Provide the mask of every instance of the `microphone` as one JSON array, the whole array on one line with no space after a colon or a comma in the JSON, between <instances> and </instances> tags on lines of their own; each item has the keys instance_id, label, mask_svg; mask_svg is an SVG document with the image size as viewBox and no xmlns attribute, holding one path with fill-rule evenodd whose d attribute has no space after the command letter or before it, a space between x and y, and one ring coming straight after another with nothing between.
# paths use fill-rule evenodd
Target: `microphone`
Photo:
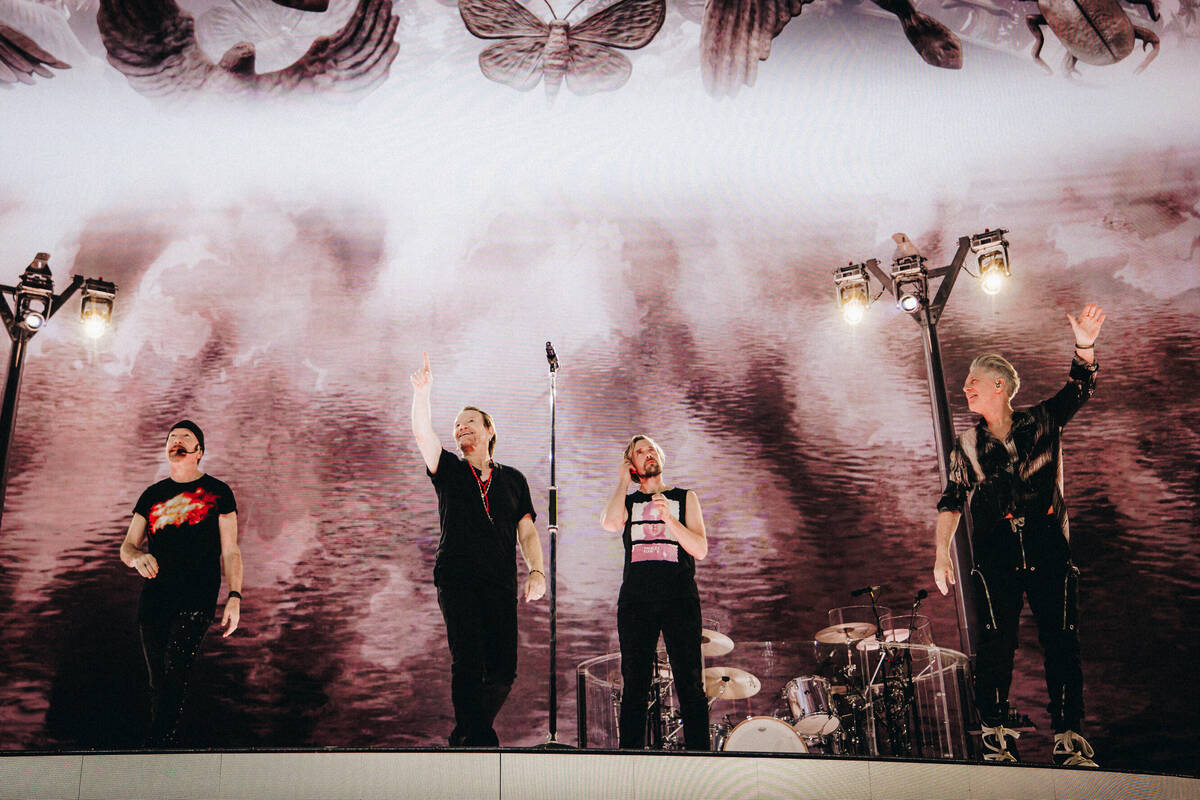
<instances>
[{"instance_id":1,"label":"microphone","mask_svg":"<svg viewBox=\"0 0 1200 800\"><path fill-rule=\"evenodd\" d=\"M547 360L549 364L550 372L556 372L559 368L559 363L554 349L551 342L547 341L545 347Z\"/></svg>"},{"instance_id":2,"label":"microphone","mask_svg":"<svg viewBox=\"0 0 1200 800\"><path fill-rule=\"evenodd\" d=\"M849 595L853 597L857 597L866 594L873 594L883 587L876 585L872 586L868 586L854 590Z\"/></svg>"},{"instance_id":3,"label":"microphone","mask_svg":"<svg viewBox=\"0 0 1200 800\"><path fill-rule=\"evenodd\" d=\"M926 589L921 589L916 593L911 613L914 615L924 599L928 598L928 593Z\"/></svg>"},{"instance_id":4,"label":"microphone","mask_svg":"<svg viewBox=\"0 0 1200 800\"><path fill-rule=\"evenodd\" d=\"M912 635L916 627L916 621L917 611L923 600L928 597L928 592L924 589L920 589L916 594L910 614L910 623L908 629L908 640L911 644Z\"/></svg>"}]
</instances>

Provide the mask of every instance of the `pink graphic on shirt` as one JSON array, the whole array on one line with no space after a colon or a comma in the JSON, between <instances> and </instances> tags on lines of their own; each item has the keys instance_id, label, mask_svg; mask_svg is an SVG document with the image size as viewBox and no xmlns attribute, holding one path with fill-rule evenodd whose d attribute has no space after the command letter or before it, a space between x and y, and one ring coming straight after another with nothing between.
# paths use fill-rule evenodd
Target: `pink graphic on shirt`
<instances>
[{"instance_id":1,"label":"pink graphic on shirt","mask_svg":"<svg viewBox=\"0 0 1200 800\"><path fill-rule=\"evenodd\" d=\"M632 505L631 518L632 522L630 535L632 545L631 562L655 561L678 562L678 546L674 537L661 519L657 506L653 503L642 503L636 502ZM679 501L668 499L672 515L679 518Z\"/></svg>"}]
</instances>

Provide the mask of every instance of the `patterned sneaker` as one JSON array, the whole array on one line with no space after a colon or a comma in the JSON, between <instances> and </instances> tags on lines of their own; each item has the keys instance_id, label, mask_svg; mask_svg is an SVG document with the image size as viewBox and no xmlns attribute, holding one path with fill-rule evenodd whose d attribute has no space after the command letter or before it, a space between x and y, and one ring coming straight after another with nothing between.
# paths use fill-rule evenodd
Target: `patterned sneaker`
<instances>
[{"instance_id":1,"label":"patterned sneaker","mask_svg":"<svg viewBox=\"0 0 1200 800\"><path fill-rule=\"evenodd\" d=\"M993 726L982 725L983 760L989 762L1017 762L1015 740L1020 737L1020 732L1006 728L1002 725L991 727Z\"/></svg>"},{"instance_id":2,"label":"patterned sneaker","mask_svg":"<svg viewBox=\"0 0 1200 800\"><path fill-rule=\"evenodd\" d=\"M1056 764L1067 766L1098 767L1097 763L1091 759L1095 754L1088 741L1077 732L1068 730L1062 733L1058 733L1054 736L1053 759Z\"/></svg>"}]
</instances>

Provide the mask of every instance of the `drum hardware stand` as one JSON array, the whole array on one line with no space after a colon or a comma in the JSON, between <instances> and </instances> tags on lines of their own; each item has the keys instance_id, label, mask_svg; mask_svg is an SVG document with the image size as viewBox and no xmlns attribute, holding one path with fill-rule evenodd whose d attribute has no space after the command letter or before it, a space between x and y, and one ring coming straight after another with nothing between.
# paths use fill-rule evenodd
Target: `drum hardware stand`
<instances>
[{"instance_id":1,"label":"drum hardware stand","mask_svg":"<svg viewBox=\"0 0 1200 800\"><path fill-rule=\"evenodd\" d=\"M917 756L923 755L924 745L921 736L921 729L916 719L915 681L912 672L912 652L911 647L904 647L904 680L903 687L905 720L912 719L911 730L913 734L913 747ZM922 602L928 595L927 590L921 589L916 593L910 614L910 621L906 643L911 646L916 623L915 618Z\"/></svg>"},{"instance_id":2,"label":"drum hardware stand","mask_svg":"<svg viewBox=\"0 0 1200 800\"><path fill-rule=\"evenodd\" d=\"M661 685L656 679L651 686L646 718L645 745L654 750L662 749L665 737L663 730L665 717L663 713L663 694Z\"/></svg>"},{"instance_id":3,"label":"drum hardware stand","mask_svg":"<svg viewBox=\"0 0 1200 800\"><path fill-rule=\"evenodd\" d=\"M889 683L889 671L884 665L890 660L882 624L877 605L877 586L867 586L867 592L876 626L875 635L880 647L880 666L876 674L882 673L884 712L885 724L888 735L889 744L895 756L898 742L897 720L893 719L892 688ZM864 692L869 694L872 681L868 681L864 687Z\"/></svg>"},{"instance_id":4,"label":"drum hardware stand","mask_svg":"<svg viewBox=\"0 0 1200 800\"><path fill-rule=\"evenodd\" d=\"M673 677L663 677L669 662L660 660L656 653L653 665L653 676L647 700L647 708L645 742L647 747L655 750L668 749L668 745L675 745L675 735L682 726L682 722L675 731L668 732L667 728L672 722L672 713L666 702L669 695L667 688L673 681Z\"/></svg>"},{"instance_id":5,"label":"drum hardware stand","mask_svg":"<svg viewBox=\"0 0 1200 800\"><path fill-rule=\"evenodd\" d=\"M846 666L839 669L848 686L853 689L855 682L855 678L858 672L857 668L853 662L853 654L852 643L847 641L845 646L846 648ZM862 691L861 685L858 691Z\"/></svg>"},{"instance_id":6,"label":"drum hardware stand","mask_svg":"<svg viewBox=\"0 0 1200 800\"><path fill-rule=\"evenodd\" d=\"M662 717L663 723L662 727L664 732L662 736L663 749L673 749L679 742L678 738L684 727L681 710L678 716L678 722L673 729L668 732L665 731L667 725L675 721L669 713ZM716 701L720 699L729 683L729 677L723 677L720 689L715 696L708 698L707 703L708 712L711 716L711 710ZM725 719L726 724L732 727L727 713ZM661 701L661 696L656 700L651 700L652 704ZM656 665L663 662L656 661Z\"/></svg>"},{"instance_id":7,"label":"drum hardware stand","mask_svg":"<svg viewBox=\"0 0 1200 800\"><path fill-rule=\"evenodd\" d=\"M870 683L865 677L862 681L857 680L858 670L854 662L854 643L848 640L844 644L846 651L846 665L836 670L845 681L848 693L840 696L844 705L848 706L847 714L850 718L852 724L848 726L843 723L842 728L847 751L864 755L868 752L865 727L861 718L865 709L869 713L870 705L868 696ZM839 720L845 715L838 714Z\"/></svg>"}]
</instances>

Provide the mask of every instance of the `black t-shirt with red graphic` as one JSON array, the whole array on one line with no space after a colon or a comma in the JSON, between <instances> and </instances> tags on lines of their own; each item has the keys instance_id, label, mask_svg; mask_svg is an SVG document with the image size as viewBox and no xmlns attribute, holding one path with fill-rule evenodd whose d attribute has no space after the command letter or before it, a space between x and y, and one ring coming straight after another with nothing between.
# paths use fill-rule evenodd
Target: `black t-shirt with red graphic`
<instances>
[{"instance_id":1,"label":"black t-shirt with red graphic","mask_svg":"<svg viewBox=\"0 0 1200 800\"><path fill-rule=\"evenodd\" d=\"M168 478L153 484L143 492L133 511L147 519L148 550L158 562L159 571L156 578L144 580L141 607L143 616L149 610L215 611L221 581L219 515L236 511L235 495L227 484L205 473L196 480L184 483Z\"/></svg>"}]
</instances>

